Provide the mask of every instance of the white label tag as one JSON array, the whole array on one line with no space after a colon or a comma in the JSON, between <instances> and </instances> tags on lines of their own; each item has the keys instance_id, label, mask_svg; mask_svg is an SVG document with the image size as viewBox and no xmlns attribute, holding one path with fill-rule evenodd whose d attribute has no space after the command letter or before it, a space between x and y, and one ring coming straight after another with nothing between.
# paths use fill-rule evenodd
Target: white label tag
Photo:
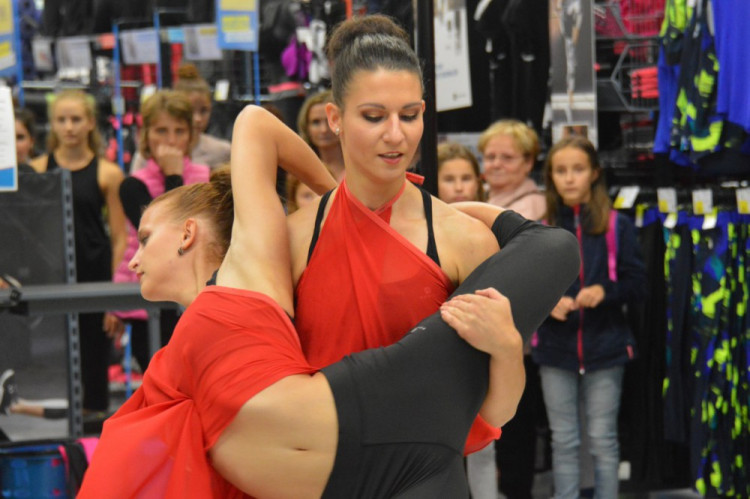
<instances>
[{"instance_id":1,"label":"white label tag","mask_svg":"<svg viewBox=\"0 0 750 499\"><path fill-rule=\"evenodd\" d=\"M667 215L667 216L663 224L665 228L671 229L675 228L677 223L678 219L677 213L673 212L672 212Z\"/></svg>"},{"instance_id":2,"label":"white label tag","mask_svg":"<svg viewBox=\"0 0 750 499\"><path fill-rule=\"evenodd\" d=\"M699 215L705 215L711 212L713 208L713 200L712 191L709 189L701 189L692 191L692 201L694 214Z\"/></svg>"},{"instance_id":3,"label":"white label tag","mask_svg":"<svg viewBox=\"0 0 750 499\"><path fill-rule=\"evenodd\" d=\"M750 188L742 188L736 190L736 197L738 212L742 214L750 214Z\"/></svg>"},{"instance_id":4,"label":"white label tag","mask_svg":"<svg viewBox=\"0 0 750 499\"><path fill-rule=\"evenodd\" d=\"M658 188L657 192L659 211L663 213L676 213L677 209L677 194L676 189L672 188Z\"/></svg>"},{"instance_id":5,"label":"white label tag","mask_svg":"<svg viewBox=\"0 0 750 499\"><path fill-rule=\"evenodd\" d=\"M614 209L629 209L633 207L640 190L640 186L627 186L620 189L614 203Z\"/></svg>"},{"instance_id":6,"label":"white label tag","mask_svg":"<svg viewBox=\"0 0 750 499\"><path fill-rule=\"evenodd\" d=\"M217 81L215 85L214 96L214 100L218 102L225 101L228 99L230 85L229 80L223 79Z\"/></svg>"},{"instance_id":7,"label":"white label tag","mask_svg":"<svg viewBox=\"0 0 750 499\"><path fill-rule=\"evenodd\" d=\"M715 209L710 212L704 215L702 227L703 230L707 230L715 228L717 223L717 210Z\"/></svg>"}]
</instances>

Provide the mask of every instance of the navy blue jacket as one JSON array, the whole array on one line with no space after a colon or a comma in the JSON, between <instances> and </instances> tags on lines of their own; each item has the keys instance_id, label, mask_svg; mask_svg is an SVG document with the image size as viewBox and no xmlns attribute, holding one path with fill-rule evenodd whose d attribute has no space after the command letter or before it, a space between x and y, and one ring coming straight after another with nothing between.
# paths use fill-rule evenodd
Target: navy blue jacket
<instances>
[{"instance_id":1,"label":"navy blue jacket","mask_svg":"<svg viewBox=\"0 0 750 499\"><path fill-rule=\"evenodd\" d=\"M602 285L605 291L605 298L599 306L569 313L565 322L548 317L532 339L532 357L538 364L582 372L612 367L626 362L634 357L634 338L628 326L623 309L623 304L643 300L645 292L645 269L634 225L628 217L618 213L616 241L617 245L617 282L610 280L609 276L606 234L591 235L582 230L579 242L582 256L584 287L596 284ZM560 206L558 225L576 234L576 221L572 207ZM581 288L580 276L566 292L566 296L575 298ZM583 326L579 334L581 319Z\"/></svg>"}]
</instances>

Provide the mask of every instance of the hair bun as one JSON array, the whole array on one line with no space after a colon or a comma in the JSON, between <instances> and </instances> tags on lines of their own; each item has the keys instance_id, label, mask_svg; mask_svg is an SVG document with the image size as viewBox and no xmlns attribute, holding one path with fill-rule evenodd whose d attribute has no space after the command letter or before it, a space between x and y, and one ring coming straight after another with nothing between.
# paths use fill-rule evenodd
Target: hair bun
<instances>
[{"instance_id":1,"label":"hair bun","mask_svg":"<svg viewBox=\"0 0 750 499\"><path fill-rule=\"evenodd\" d=\"M194 64L190 63L184 63L179 66L177 71L177 75L179 79L200 79L201 77L199 72L197 68Z\"/></svg>"},{"instance_id":2,"label":"hair bun","mask_svg":"<svg viewBox=\"0 0 750 499\"><path fill-rule=\"evenodd\" d=\"M356 40L365 36L370 35L392 36L402 40L409 45L410 41L409 37L405 30L398 25L392 18L381 14L373 14L365 16L352 18L339 24L333 32L327 45L327 55L330 60L335 60L341 51L348 47L352 46Z\"/></svg>"}]
</instances>

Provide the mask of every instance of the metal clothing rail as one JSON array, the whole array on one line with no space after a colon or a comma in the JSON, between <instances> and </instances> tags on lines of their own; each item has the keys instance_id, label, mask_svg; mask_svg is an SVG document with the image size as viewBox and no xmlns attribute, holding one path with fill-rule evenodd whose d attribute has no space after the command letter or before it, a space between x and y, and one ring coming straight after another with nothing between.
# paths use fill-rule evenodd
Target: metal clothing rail
<instances>
[{"instance_id":1,"label":"metal clothing rail","mask_svg":"<svg viewBox=\"0 0 750 499\"><path fill-rule=\"evenodd\" d=\"M6 311L24 315L48 315L65 314L76 317L78 313L118 310L147 309L149 317L148 324L149 349L152 356L160 347L160 328L159 321L160 309L169 308L177 308L177 304L162 302L149 302L142 298L139 285L135 283L121 283L98 282L88 283L28 285L20 288L0 289L0 312ZM72 437L79 437L83 435L83 419L81 405L77 403L70 403L69 431ZM68 396L73 402L77 399L76 390L80 391L80 375L72 385ZM71 325L77 328L77 320L73 320ZM73 369L68 369L73 378Z\"/></svg>"}]
</instances>

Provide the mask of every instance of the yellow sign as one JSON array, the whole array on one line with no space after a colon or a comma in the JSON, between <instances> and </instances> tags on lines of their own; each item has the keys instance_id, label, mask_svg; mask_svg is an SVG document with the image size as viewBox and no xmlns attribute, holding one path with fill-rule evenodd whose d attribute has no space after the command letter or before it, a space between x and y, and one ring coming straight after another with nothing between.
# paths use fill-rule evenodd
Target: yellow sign
<instances>
[{"instance_id":1,"label":"yellow sign","mask_svg":"<svg viewBox=\"0 0 750 499\"><path fill-rule=\"evenodd\" d=\"M13 21L11 0L0 0L0 35L7 35L13 33Z\"/></svg>"},{"instance_id":2,"label":"yellow sign","mask_svg":"<svg viewBox=\"0 0 750 499\"><path fill-rule=\"evenodd\" d=\"M226 33L239 32L246 32L250 30L250 17L246 15L240 15L236 16L224 16L222 19L222 31Z\"/></svg>"},{"instance_id":3,"label":"yellow sign","mask_svg":"<svg viewBox=\"0 0 750 499\"><path fill-rule=\"evenodd\" d=\"M256 0L221 0L220 5L220 9L226 11L256 11Z\"/></svg>"},{"instance_id":4,"label":"yellow sign","mask_svg":"<svg viewBox=\"0 0 750 499\"><path fill-rule=\"evenodd\" d=\"M0 42L0 59L11 56L12 54L12 49L11 42L9 41L2 41L4 42Z\"/></svg>"}]
</instances>

